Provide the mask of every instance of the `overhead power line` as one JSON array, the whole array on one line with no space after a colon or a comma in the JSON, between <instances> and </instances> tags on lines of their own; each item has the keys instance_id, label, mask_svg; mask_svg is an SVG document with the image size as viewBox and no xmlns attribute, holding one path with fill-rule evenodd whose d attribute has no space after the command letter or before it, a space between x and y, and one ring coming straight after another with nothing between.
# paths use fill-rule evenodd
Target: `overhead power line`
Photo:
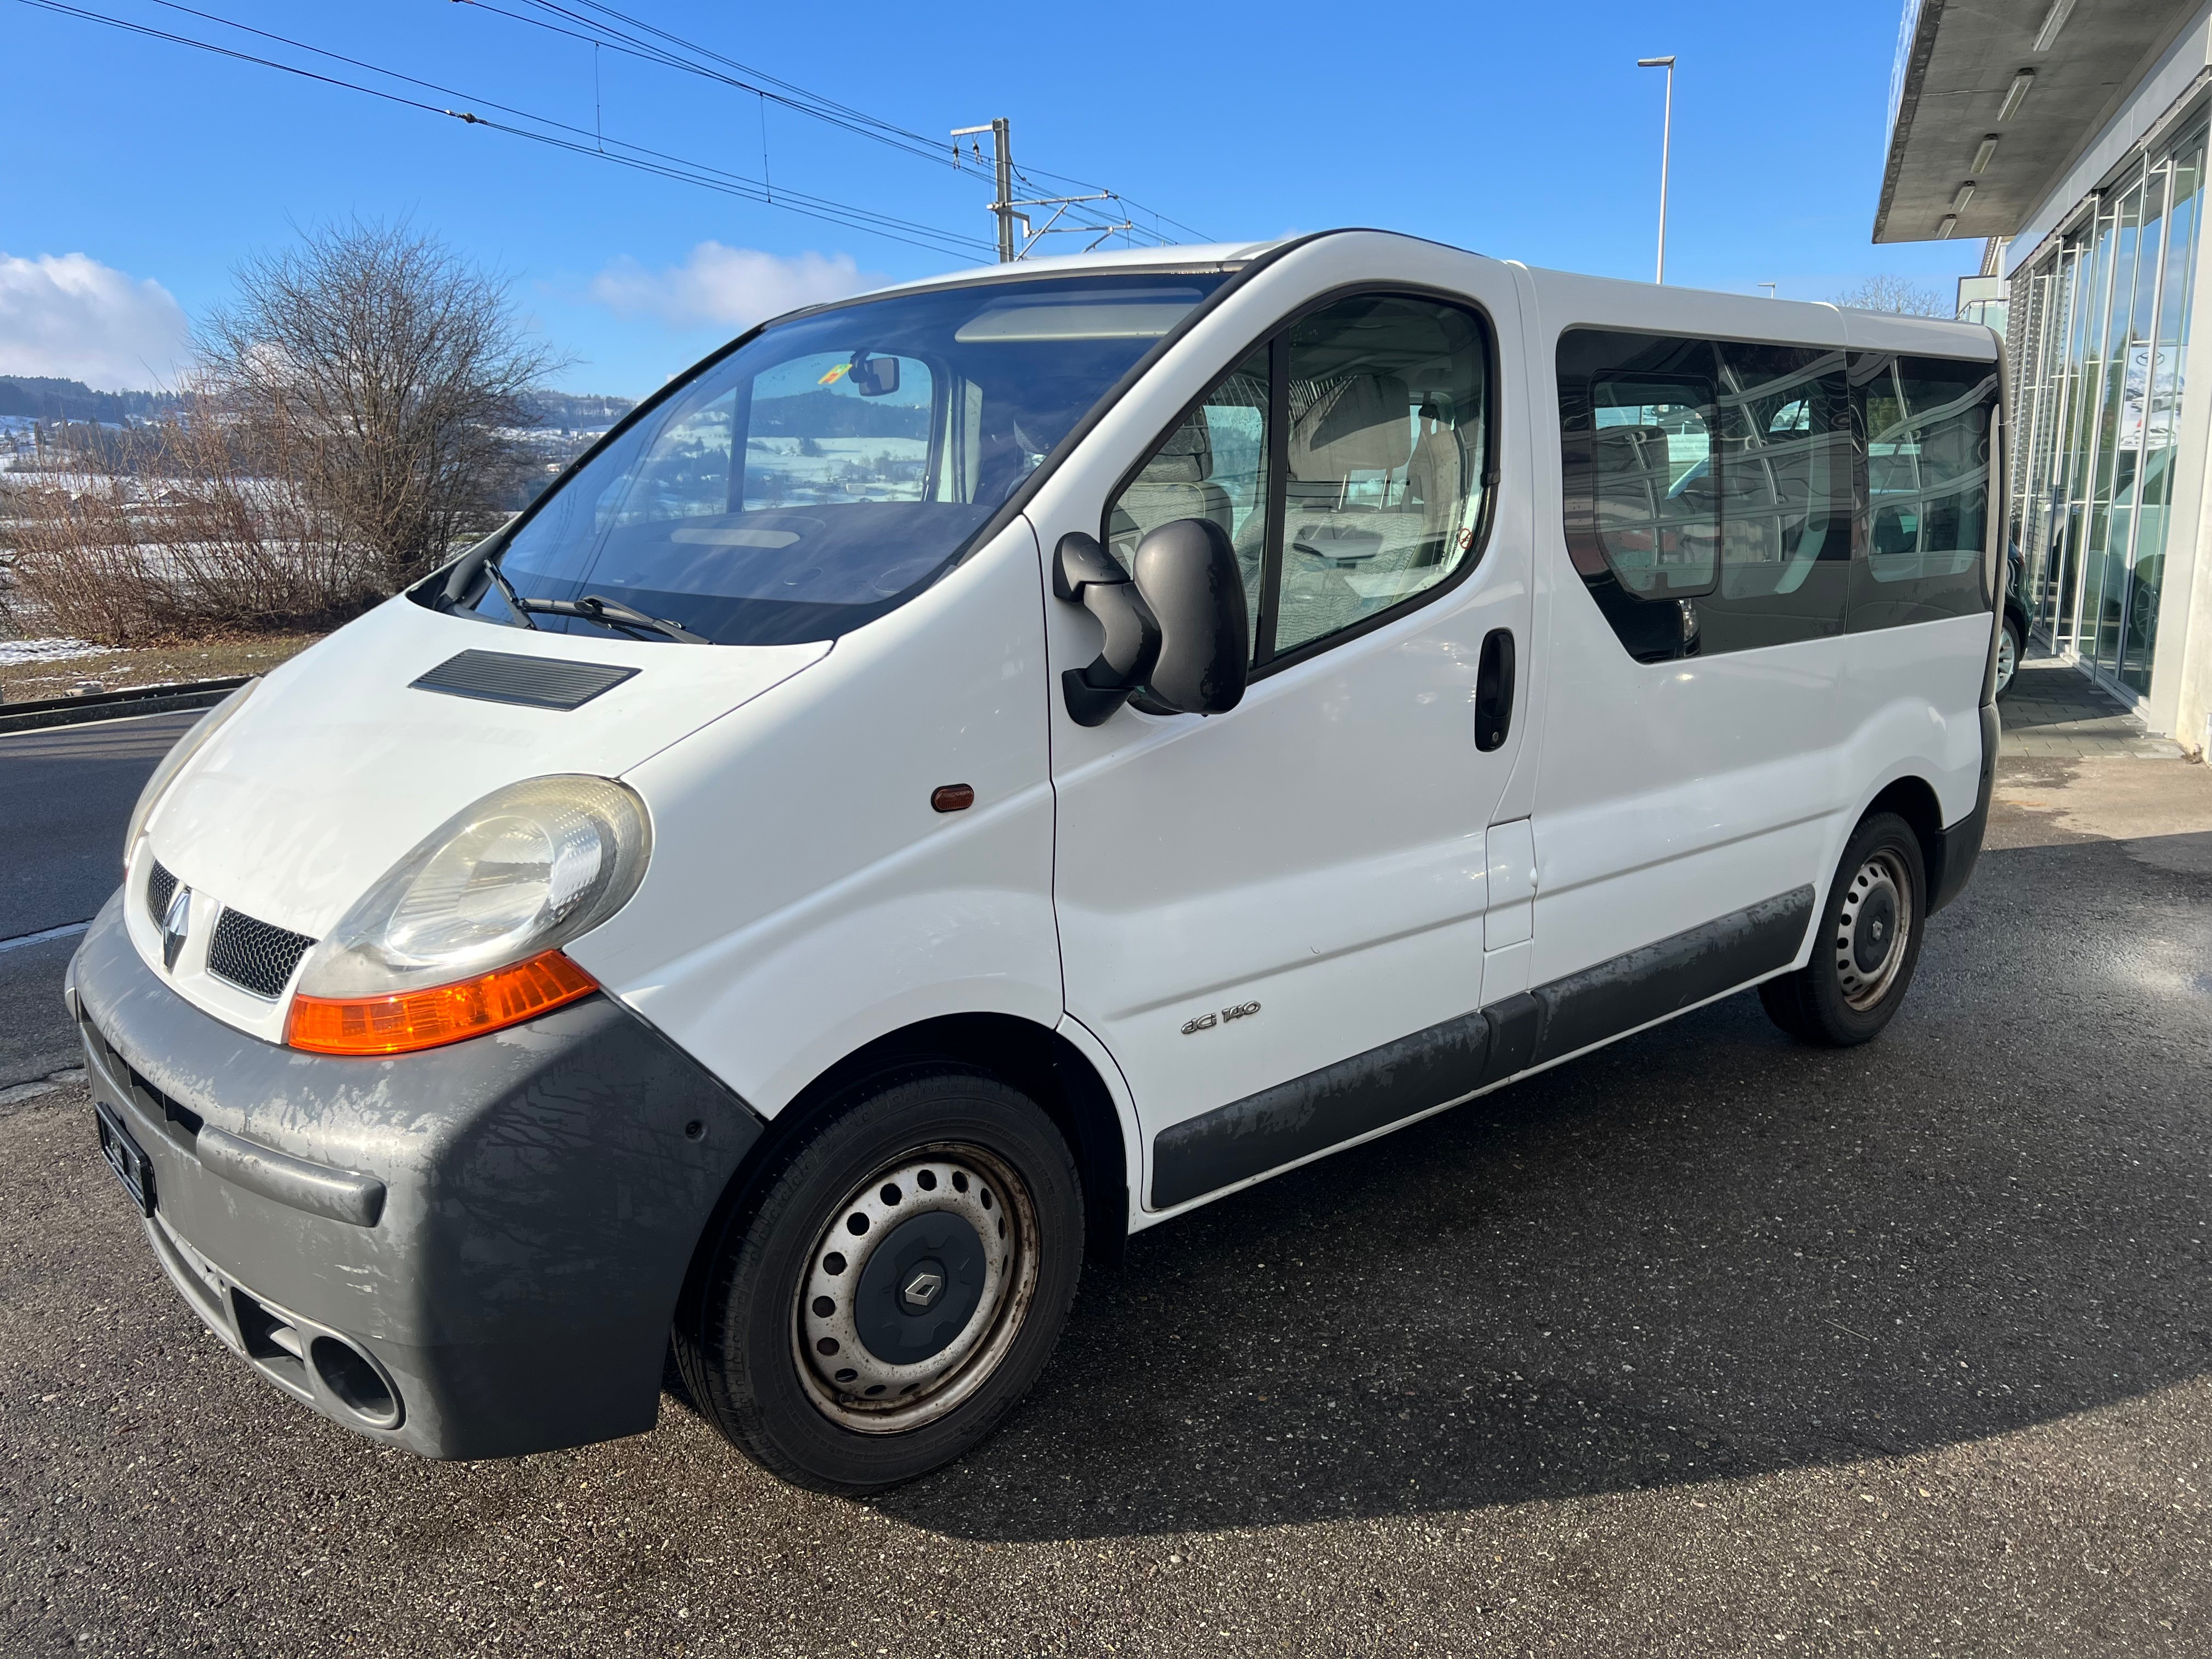
<instances>
[{"instance_id":1,"label":"overhead power line","mask_svg":"<svg viewBox=\"0 0 2212 1659\"><path fill-rule=\"evenodd\" d=\"M827 198L779 187L771 192L766 182L652 148L599 136L586 129L422 79L166 0L152 3L393 81L459 100L475 108L451 108L336 76L54 0L20 0L20 3L355 92L396 105L490 129L548 146L759 203L937 252L965 258L992 252L992 244L980 238L889 216ZM477 109L497 110L530 125L520 125L477 113Z\"/></svg>"},{"instance_id":2,"label":"overhead power line","mask_svg":"<svg viewBox=\"0 0 2212 1659\"><path fill-rule=\"evenodd\" d=\"M516 21L715 82L939 165L963 168L959 148L820 94L595 0L574 0L571 5L555 0L514 0L548 16L532 15L487 0L454 0ZM1018 168L1014 181L1034 196L1064 201L1050 186L1066 186L1113 202L1204 241L1206 234L1098 184L1041 168ZM1173 240L1154 230L1153 239L1165 245Z\"/></svg>"}]
</instances>

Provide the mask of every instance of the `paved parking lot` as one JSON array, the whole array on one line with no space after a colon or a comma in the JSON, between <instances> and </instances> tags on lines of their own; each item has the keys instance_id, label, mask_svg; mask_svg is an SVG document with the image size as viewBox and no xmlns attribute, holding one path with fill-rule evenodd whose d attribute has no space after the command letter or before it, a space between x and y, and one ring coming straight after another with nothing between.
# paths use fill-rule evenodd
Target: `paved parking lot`
<instances>
[{"instance_id":1,"label":"paved parking lot","mask_svg":"<svg viewBox=\"0 0 2212 1659\"><path fill-rule=\"evenodd\" d=\"M1966 897L1934 922L1911 1002L1878 1044L1837 1055L1790 1047L1744 996L1138 1239L1121 1268L1089 1276L1058 1358L1008 1430L957 1467L868 1504L800 1494L764 1478L672 1400L650 1436L500 1464L429 1465L365 1444L275 1395L206 1336L163 1281L93 1146L81 1087L0 1108L0 1653L306 1654L2205 1655L2212 1644L2212 772L2171 760L2044 758L2007 765L1987 855Z\"/></svg>"}]
</instances>

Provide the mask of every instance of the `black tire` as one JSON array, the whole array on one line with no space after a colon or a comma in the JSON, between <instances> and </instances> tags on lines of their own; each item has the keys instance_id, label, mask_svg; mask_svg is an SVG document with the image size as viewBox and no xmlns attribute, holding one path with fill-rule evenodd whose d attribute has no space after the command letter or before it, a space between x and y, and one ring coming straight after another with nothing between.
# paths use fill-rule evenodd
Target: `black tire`
<instances>
[{"instance_id":1,"label":"black tire","mask_svg":"<svg viewBox=\"0 0 2212 1659\"><path fill-rule=\"evenodd\" d=\"M1024 1395L1051 1355L1079 1279L1085 1231L1079 1178L1067 1144L1046 1113L1025 1095L985 1074L938 1069L879 1081L793 1148L707 1245L693 1291L678 1316L674 1345L684 1383L703 1414L734 1444L773 1474L815 1491L859 1495L908 1480L957 1459L990 1433Z\"/></svg>"},{"instance_id":2,"label":"black tire","mask_svg":"<svg viewBox=\"0 0 2212 1659\"><path fill-rule=\"evenodd\" d=\"M1759 984L1760 1000L1775 1024L1798 1041L1823 1047L1850 1047L1870 1041L1888 1024L1909 989L1921 947L1928 902L1920 842L1909 824L1893 813L1878 812L1863 818L1848 842L1819 919L1811 959L1804 968Z\"/></svg>"},{"instance_id":3,"label":"black tire","mask_svg":"<svg viewBox=\"0 0 2212 1659\"><path fill-rule=\"evenodd\" d=\"M2001 635L1993 693L1995 700L2003 700L2017 683L2019 666L2024 656L2026 640L2018 622L2008 612L2001 622Z\"/></svg>"}]
</instances>

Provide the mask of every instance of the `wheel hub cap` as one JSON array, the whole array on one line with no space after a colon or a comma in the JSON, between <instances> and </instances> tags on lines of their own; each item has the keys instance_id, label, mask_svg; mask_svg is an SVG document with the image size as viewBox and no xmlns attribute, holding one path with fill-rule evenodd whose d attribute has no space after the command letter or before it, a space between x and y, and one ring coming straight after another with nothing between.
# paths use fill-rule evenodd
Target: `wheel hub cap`
<instances>
[{"instance_id":1,"label":"wheel hub cap","mask_svg":"<svg viewBox=\"0 0 2212 1659\"><path fill-rule=\"evenodd\" d=\"M817 1241L799 1291L794 1341L804 1381L818 1407L844 1425L869 1432L900 1431L951 1410L996 1364L1028 1304L1036 1282L1036 1222L1027 1190L1001 1162L977 1147L950 1145L919 1150L880 1170L833 1211Z\"/></svg>"},{"instance_id":2,"label":"wheel hub cap","mask_svg":"<svg viewBox=\"0 0 2212 1659\"><path fill-rule=\"evenodd\" d=\"M1838 983L1847 1005L1862 1012L1877 1004L1891 988L1901 969L1912 925L1910 878L1899 854L1887 848L1872 854L1852 877L1838 913L1832 947Z\"/></svg>"},{"instance_id":3,"label":"wheel hub cap","mask_svg":"<svg viewBox=\"0 0 2212 1659\"><path fill-rule=\"evenodd\" d=\"M874 1357L893 1365L914 1364L930 1358L956 1340L978 1307L988 1273L985 1247L975 1227L957 1212L936 1211L915 1216L895 1228L872 1253L859 1279L854 1309L854 1326L862 1343Z\"/></svg>"}]
</instances>

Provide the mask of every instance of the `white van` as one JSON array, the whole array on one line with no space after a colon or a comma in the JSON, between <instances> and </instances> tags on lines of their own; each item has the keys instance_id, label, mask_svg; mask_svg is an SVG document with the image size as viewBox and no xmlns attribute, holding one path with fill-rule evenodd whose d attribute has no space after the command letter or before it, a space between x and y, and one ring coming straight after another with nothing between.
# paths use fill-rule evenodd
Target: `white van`
<instances>
[{"instance_id":1,"label":"white van","mask_svg":"<svg viewBox=\"0 0 2212 1659\"><path fill-rule=\"evenodd\" d=\"M129 826L125 884L92 926L70 972L104 1145L173 1282L220 1337L276 1385L361 1433L437 1458L512 1455L642 1431L655 1422L670 1346L698 1409L768 1468L828 1491L872 1489L956 1457L1005 1415L1045 1364L1087 1255L1194 1206L1749 986L1796 1036L1838 1045L1875 1036L1906 993L1928 916L1960 891L1978 854L1998 737L1991 697L2001 473L1997 342L1983 328L1541 272L1395 234L1342 230L1284 242L1037 262L904 286L760 326L643 404L512 527L222 704L162 763Z\"/></svg>"}]
</instances>

